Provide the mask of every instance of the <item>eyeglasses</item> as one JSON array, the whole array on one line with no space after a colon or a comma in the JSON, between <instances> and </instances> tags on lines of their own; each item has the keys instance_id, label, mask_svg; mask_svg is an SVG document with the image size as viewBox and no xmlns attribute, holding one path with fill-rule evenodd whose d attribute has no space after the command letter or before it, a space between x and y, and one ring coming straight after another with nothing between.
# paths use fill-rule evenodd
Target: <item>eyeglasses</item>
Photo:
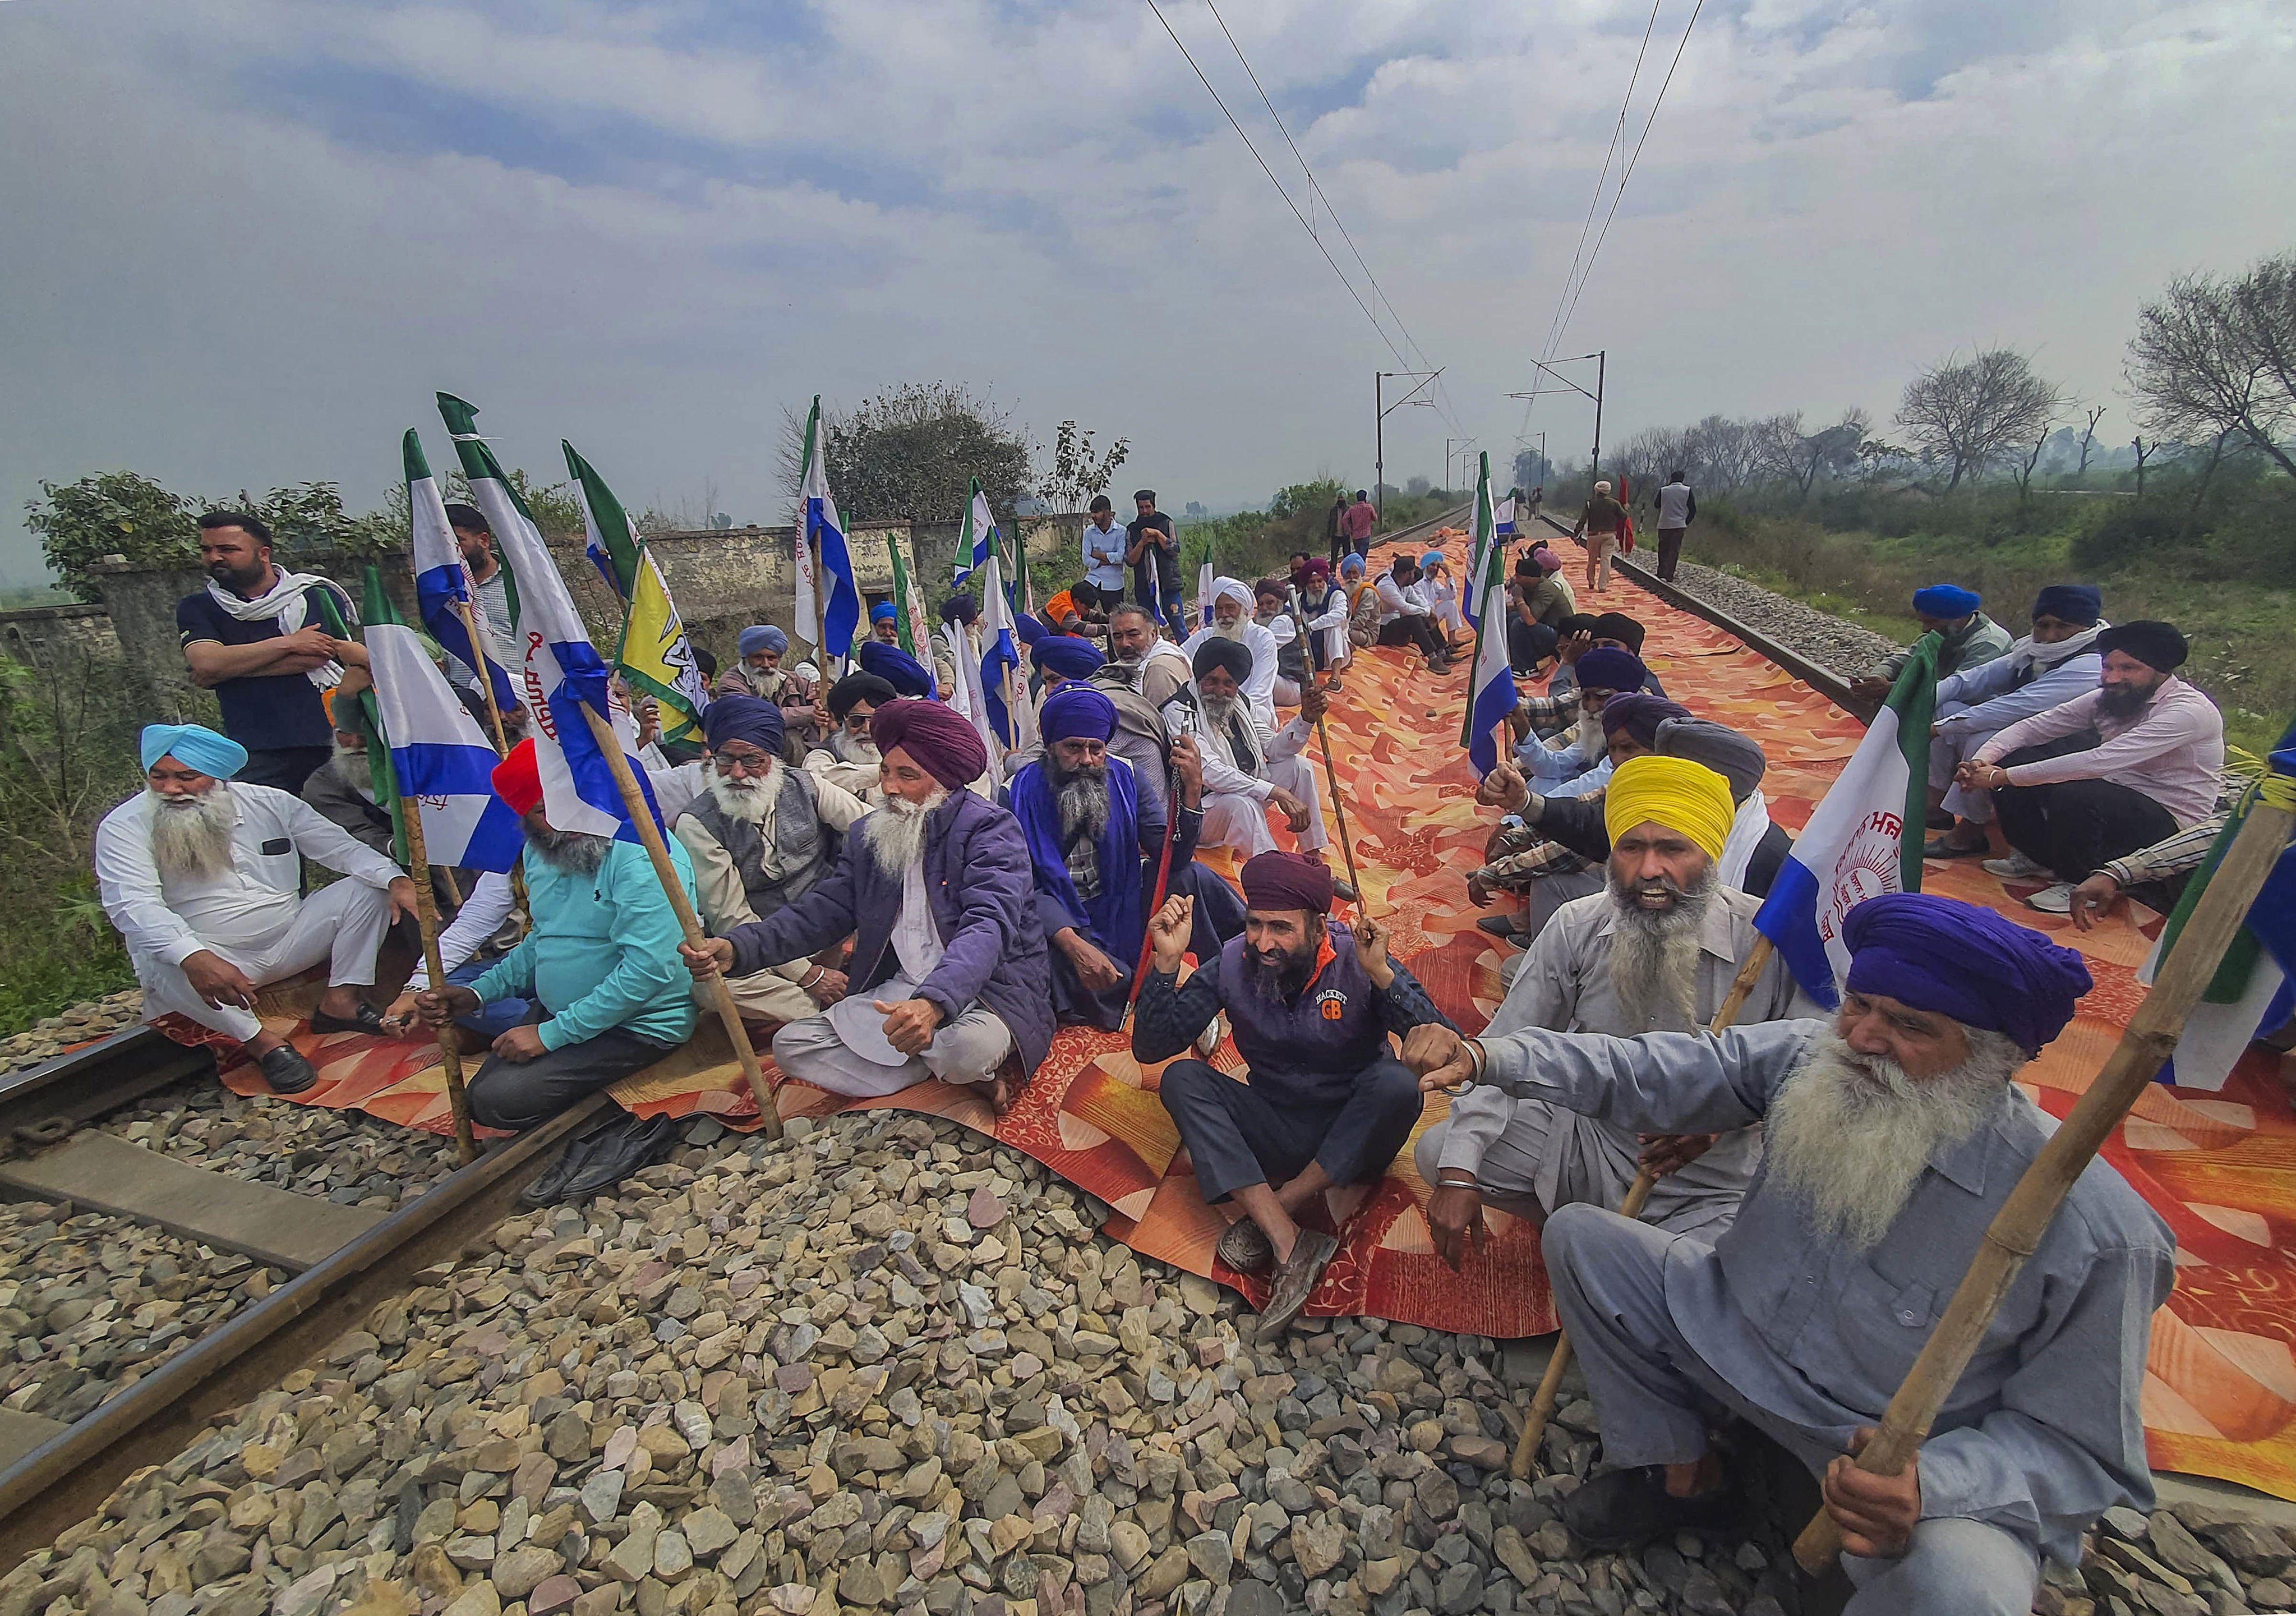
<instances>
[{"instance_id":1,"label":"eyeglasses","mask_svg":"<svg viewBox=\"0 0 2296 1616\"><path fill-rule=\"evenodd\" d=\"M752 747L743 746L739 750L725 747L718 748L712 756L721 767L738 769L747 773L764 773L769 768L773 760L769 754Z\"/></svg>"}]
</instances>

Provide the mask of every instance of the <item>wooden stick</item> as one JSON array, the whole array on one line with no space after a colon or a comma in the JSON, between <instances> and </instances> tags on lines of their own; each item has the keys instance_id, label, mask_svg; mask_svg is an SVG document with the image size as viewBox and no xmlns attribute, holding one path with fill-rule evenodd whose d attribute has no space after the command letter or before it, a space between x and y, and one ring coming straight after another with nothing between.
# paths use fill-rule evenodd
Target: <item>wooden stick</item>
<instances>
[{"instance_id":1,"label":"wooden stick","mask_svg":"<svg viewBox=\"0 0 2296 1616\"><path fill-rule=\"evenodd\" d=\"M417 919L425 968L433 991L443 990L447 984L438 942L437 913L423 834L419 796L402 792L400 800L407 851L415 890ZM451 1021L436 1030L452 1115L459 1161L468 1163L475 1159L477 1152L463 1078L456 1029Z\"/></svg>"},{"instance_id":2,"label":"wooden stick","mask_svg":"<svg viewBox=\"0 0 2296 1616\"><path fill-rule=\"evenodd\" d=\"M2025 1259L2036 1250L2068 1191L2172 1054L2192 1007L2198 1002L2290 838L2296 809L2255 801L2112 1054L2067 1117L2046 1142L1990 1221L1968 1269L1855 1464L1868 1472L1895 1476L1914 1460L1939 1409L1964 1372ZM1831 1513L1821 1508L1793 1544L1795 1560L1813 1576L1822 1572L1841 1551L1841 1535Z\"/></svg>"},{"instance_id":3,"label":"wooden stick","mask_svg":"<svg viewBox=\"0 0 2296 1616\"><path fill-rule=\"evenodd\" d=\"M477 674L491 732L498 755L508 755L506 734L491 682L490 665L495 665L487 650L487 642L480 637L471 598L462 597L456 601L457 610L467 633L472 651L481 660Z\"/></svg>"},{"instance_id":4,"label":"wooden stick","mask_svg":"<svg viewBox=\"0 0 2296 1616\"><path fill-rule=\"evenodd\" d=\"M1154 887L1154 898L1147 912L1150 920L1160 911L1168 895L1168 887L1182 783L1177 768L1167 767L1166 824ZM1128 1001L1128 1012L1137 1001L1152 949L1153 935L1144 924L1144 936Z\"/></svg>"},{"instance_id":5,"label":"wooden stick","mask_svg":"<svg viewBox=\"0 0 2296 1616\"><path fill-rule=\"evenodd\" d=\"M706 934L671 861L660 830L631 769L629 761L611 726L586 702L579 702L583 715L609 765L623 803L689 944L697 947L706 941ZM723 972L710 976L712 999L740 1063L743 1088L756 1099L767 1138L778 1142L783 1132L774 1096L763 1081L760 1065Z\"/></svg>"},{"instance_id":6,"label":"wooden stick","mask_svg":"<svg viewBox=\"0 0 2296 1616\"><path fill-rule=\"evenodd\" d=\"M1334 819L1350 885L1356 890L1358 910L1368 919L1371 909L1357 866L1324 718L1320 713L1316 721L1326 777L1332 801ZM1304 639L1308 633L1304 617L1304 609L1295 586L1287 589L1290 611L1295 624L1295 632ZM1311 677L1314 670L1311 645L1309 661Z\"/></svg>"},{"instance_id":7,"label":"wooden stick","mask_svg":"<svg viewBox=\"0 0 2296 1616\"><path fill-rule=\"evenodd\" d=\"M1511 1460L1510 1473L1516 1480L1527 1480L1539 1442L1558 1399L1561 1382L1573 1353L1569 1332L1560 1330L1550 1359L1529 1410ZM1772 939L1759 935L1740 968L1707 1030L1716 1034L1733 1024L1775 949ZM1657 1175L1647 1167L1641 1167L1620 1203L1620 1215L1630 1218L1638 1218L1655 1185Z\"/></svg>"}]
</instances>

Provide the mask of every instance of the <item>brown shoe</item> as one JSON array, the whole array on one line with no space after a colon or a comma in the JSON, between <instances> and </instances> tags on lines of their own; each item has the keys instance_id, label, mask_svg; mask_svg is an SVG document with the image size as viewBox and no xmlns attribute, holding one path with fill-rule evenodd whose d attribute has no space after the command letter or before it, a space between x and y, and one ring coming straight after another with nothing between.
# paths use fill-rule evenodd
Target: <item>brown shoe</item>
<instances>
[{"instance_id":1,"label":"brown shoe","mask_svg":"<svg viewBox=\"0 0 2296 1616\"><path fill-rule=\"evenodd\" d=\"M1230 1224L1218 1241L1215 1252L1219 1260L1233 1271L1241 1274L1257 1273L1267 1267L1273 1259L1273 1247L1267 1235L1251 1218L1245 1216Z\"/></svg>"},{"instance_id":2,"label":"brown shoe","mask_svg":"<svg viewBox=\"0 0 2296 1616\"><path fill-rule=\"evenodd\" d=\"M1303 1227L1298 1231L1292 1252L1273 1273L1270 1296L1259 1329L1258 1341L1266 1344L1280 1337L1296 1320L1340 1247L1335 1236Z\"/></svg>"}]
</instances>

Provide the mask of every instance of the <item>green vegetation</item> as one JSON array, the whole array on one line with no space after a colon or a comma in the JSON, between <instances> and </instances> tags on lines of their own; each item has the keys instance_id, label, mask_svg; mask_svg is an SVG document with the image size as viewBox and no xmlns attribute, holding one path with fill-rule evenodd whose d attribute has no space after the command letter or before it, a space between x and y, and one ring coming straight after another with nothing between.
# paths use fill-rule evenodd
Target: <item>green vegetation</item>
<instances>
[{"instance_id":1,"label":"green vegetation","mask_svg":"<svg viewBox=\"0 0 2296 1616\"><path fill-rule=\"evenodd\" d=\"M1334 499L1347 490L1335 480L1325 478L1280 488L1264 510L1247 511L1216 519L1181 519L1177 523L1184 579L1192 591L1195 574L1209 553L1221 573L1250 581L1286 572L1294 551L1328 558L1327 521ZM1374 537L1406 529L1440 515L1469 496L1436 489L1410 493L1392 489Z\"/></svg>"}]
</instances>

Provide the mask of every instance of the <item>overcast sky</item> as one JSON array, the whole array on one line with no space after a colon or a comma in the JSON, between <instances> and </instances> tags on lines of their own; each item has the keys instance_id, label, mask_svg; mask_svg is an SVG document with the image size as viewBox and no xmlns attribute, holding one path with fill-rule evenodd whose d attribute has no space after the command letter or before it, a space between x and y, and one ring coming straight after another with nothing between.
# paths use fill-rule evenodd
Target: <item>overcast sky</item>
<instances>
[{"instance_id":1,"label":"overcast sky","mask_svg":"<svg viewBox=\"0 0 2296 1616\"><path fill-rule=\"evenodd\" d=\"M1444 406L1390 418L1389 477L1441 476L1447 434L1513 454L1534 357L1609 349L1607 438L1702 415L1866 406L1885 420L1914 369L1972 343L2014 343L2129 435L2119 364L2137 303L2180 269L2229 269L2296 243L2285 201L2296 159L2296 11L2284 4L2130 0L1904 0L1884 5L1706 0L1588 285L1557 346L1548 335L1651 12L1638 0L1518 6L1396 0L1234 0L1223 15L1400 320L1367 321L1353 296L1378 304L1205 5L1177 0L1165 12L1355 283L1350 296L1143 0L992 4L394 4L388 0L5 0L0 17L0 576L38 570L19 513L39 483L127 466L191 494L327 477L365 509L396 475L398 433L418 424L443 463L434 390L472 398L506 462L550 473L570 437L632 506L716 504L739 520L785 520L772 452L780 412L817 390L837 406L901 380L959 379L992 393L1044 440L1064 415L1133 443L1119 487L1234 505L1318 472L1370 480L1372 372L1445 365ZM1626 130L1631 150L1693 2L1661 0ZM1543 398L1531 422L1557 458L1586 454L1590 411Z\"/></svg>"}]
</instances>

